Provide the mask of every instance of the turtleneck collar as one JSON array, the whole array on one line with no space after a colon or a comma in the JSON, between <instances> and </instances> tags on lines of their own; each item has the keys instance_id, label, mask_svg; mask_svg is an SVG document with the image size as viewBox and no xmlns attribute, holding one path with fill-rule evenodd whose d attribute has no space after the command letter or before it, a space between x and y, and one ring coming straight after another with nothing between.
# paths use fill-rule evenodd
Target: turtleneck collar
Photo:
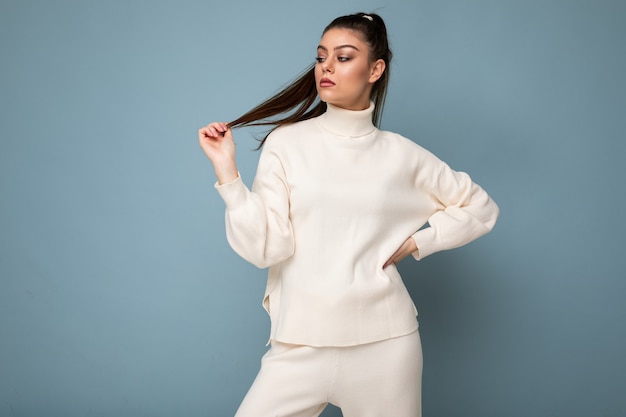
<instances>
[{"instance_id":1,"label":"turtleneck collar","mask_svg":"<svg viewBox=\"0 0 626 417\"><path fill-rule=\"evenodd\" d=\"M355 138L364 136L372 132L376 129L372 121L372 114L374 110L374 103L370 102L369 108L360 111L348 110L335 106L331 104L327 104L327 109L325 113L318 117L318 121L323 128L338 136Z\"/></svg>"}]
</instances>

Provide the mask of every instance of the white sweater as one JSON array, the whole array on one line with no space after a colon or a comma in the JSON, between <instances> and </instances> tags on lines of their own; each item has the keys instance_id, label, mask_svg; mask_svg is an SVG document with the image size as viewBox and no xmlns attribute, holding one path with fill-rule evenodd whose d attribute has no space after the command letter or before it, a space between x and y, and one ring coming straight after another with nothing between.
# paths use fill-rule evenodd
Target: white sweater
<instances>
[{"instance_id":1,"label":"white sweater","mask_svg":"<svg viewBox=\"0 0 626 417\"><path fill-rule=\"evenodd\" d=\"M316 118L276 129L268 138L262 152L251 192L240 179L216 187L226 204L226 230L229 243L239 255L260 268L270 267L263 305L271 317L271 339L287 343L317 346L345 346L362 344L408 334L417 329L417 311L395 266L391 265L383 270L383 264L410 235L415 241L419 250L412 255L419 260L435 252L461 246L487 233L494 227L499 210L484 190L474 183L467 174L454 171L428 151L400 135L377 129L372 122L373 103L368 110L350 111L329 105L326 113ZM420 230L428 222L429 226Z\"/></svg>"}]
</instances>

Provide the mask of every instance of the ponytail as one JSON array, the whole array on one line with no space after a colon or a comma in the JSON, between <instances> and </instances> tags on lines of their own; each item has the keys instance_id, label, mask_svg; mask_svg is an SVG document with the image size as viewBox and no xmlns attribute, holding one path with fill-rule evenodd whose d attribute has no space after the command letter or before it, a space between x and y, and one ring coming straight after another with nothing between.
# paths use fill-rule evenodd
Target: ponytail
<instances>
[{"instance_id":1,"label":"ponytail","mask_svg":"<svg viewBox=\"0 0 626 417\"><path fill-rule=\"evenodd\" d=\"M296 80L273 96L238 118L227 125L232 128L247 126L276 126L262 139L258 148L262 147L270 132L280 126L305 120L322 115L326 110L326 103L317 100L317 91L315 83L314 64L299 75ZM287 114L286 116L276 119L272 119L272 117L283 114Z\"/></svg>"},{"instance_id":2,"label":"ponytail","mask_svg":"<svg viewBox=\"0 0 626 417\"><path fill-rule=\"evenodd\" d=\"M258 149L262 147L269 134L275 129L284 125L306 120L319 116L326 111L327 105L318 99L315 78L315 65L311 65L290 84L273 96L238 118L227 124L231 128L250 126L274 126L260 142ZM342 16L335 19L324 29L324 33L331 29L338 28L350 29L359 32L369 45L371 60L383 59L386 65L386 69L381 77L374 85L371 98L374 102L375 108L373 115L373 123L378 126L382 115L389 80L390 66L392 55L388 42L386 27L382 18L375 14L356 13L352 15Z\"/></svg>"}]
</instances>

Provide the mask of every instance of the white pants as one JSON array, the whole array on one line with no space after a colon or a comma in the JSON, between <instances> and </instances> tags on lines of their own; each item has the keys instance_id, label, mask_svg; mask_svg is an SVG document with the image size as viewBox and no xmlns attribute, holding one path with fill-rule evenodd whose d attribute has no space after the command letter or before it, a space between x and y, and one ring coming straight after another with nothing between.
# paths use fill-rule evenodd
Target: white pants
<instances>
[{"instance_id":1,"label":"white pants","mask_svg":"<svg viewBox=\"0 0 626 417\"><path fill-rule=\"evenodd\" d=\"M237 412L236 417L318 417L329 402L341 408L344 417L421 417L421 405L422 354L420 337L417 331L408 335L363 345L344 347L315 347L274 342L262 359L261 368L254 382Z\"/></svg>"}]
</instances>

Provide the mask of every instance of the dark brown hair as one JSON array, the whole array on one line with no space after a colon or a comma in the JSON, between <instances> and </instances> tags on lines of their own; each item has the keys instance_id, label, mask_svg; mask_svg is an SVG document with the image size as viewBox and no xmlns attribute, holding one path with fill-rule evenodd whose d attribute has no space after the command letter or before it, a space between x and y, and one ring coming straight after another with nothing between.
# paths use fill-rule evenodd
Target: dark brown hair
<instances>
[{"instance_id":1,"label":"dark brown hair","mask_svg":"<svg viewBox=\"0 0 626 417\"><path fill-rule=\"evenodd\" d=\"M276 94L243 115L229 123L230 128L249 126L275 126L272 130L283 125L306 120L323 114L326 110L326 104L318 99L315 81L314 64L311 65L290 84ZM380 121L385 100L389 78L392 53L389 47L386 27L382 18L376 14L357 13L336 18L324 29L323 34L332 29L339 28L352 30L361 34L365 42L369 45L370 61L384 60L386 68L382 75L373 86L371 97L375 105L373 116L373 123L378 126ZM268 135L261 140L260 149Z\"/></svg>"}]
</instances>

